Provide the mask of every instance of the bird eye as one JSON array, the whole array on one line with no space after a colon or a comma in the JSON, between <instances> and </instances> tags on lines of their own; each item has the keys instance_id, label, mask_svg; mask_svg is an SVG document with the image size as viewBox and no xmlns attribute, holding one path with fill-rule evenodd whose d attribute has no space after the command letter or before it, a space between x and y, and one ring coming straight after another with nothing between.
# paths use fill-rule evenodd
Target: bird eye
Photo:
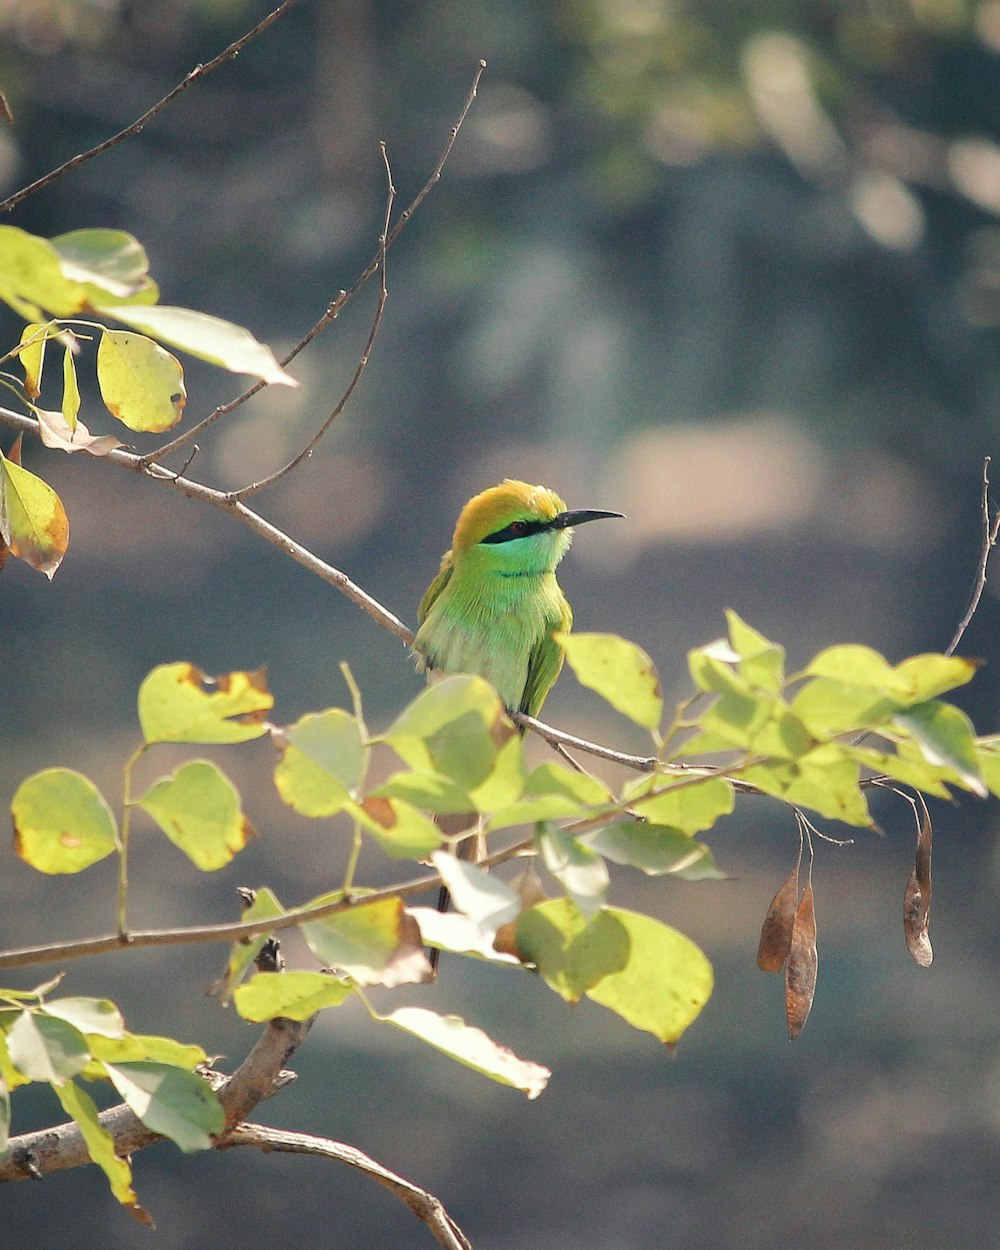
<instances>
[{"instance_id":1,"label":"bird eye","mask_svg":"<svg viewBox=\"0 0 1000 1250\"><path fill-rule=\"evenodd\" d=\"M528 532L528 523L523 520L517 520L512 522L510 528L513 533L518 536L523 535Z\"/></svg>"}]
</instances>

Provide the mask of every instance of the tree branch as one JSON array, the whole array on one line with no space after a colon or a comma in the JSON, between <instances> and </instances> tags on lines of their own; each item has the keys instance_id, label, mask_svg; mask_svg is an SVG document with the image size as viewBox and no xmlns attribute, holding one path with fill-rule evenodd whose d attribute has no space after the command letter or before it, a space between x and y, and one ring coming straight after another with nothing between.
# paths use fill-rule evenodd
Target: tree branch
<instances>
[{"instance_id":1,"label":"tree branch","mask_svg":"<svg viewBox=\"0 0 1000 1250\"><path fill-rule=\"evenodd\" d=\"M285 0L277 8L246 33L206 64L200 64L190 71L182 81L141 116L120 132L90 149L77 155L22 189L0 202L0 212L8 212L29 196L45 188L62 176L108 150L124 140L141 132L147 124L192 85L209 74L225 62L234 58L254 39L285 14L299 0Z\"/></svg>"},{"instance_id":2,"label":"tree branch","mask_svg":"<svg viewBox=\"0 0 1000 1250\"><path fill-rule=\"evenodd\" d=\"M968 606L945 653L950 656L955 652L978 607L986 584L987 566L990 553L996 545L1000 528L1000 510L992 519L990 513L989 488L989 479L988 474L991 457L986 455L983 463L981 505L982 531L982 543L979 563Z\"/></svg>"},{"instance_id":3,"label":"tree branch","mask_svg":"<svg viewBox=\"0 0 1000 1250\"><path fill-rule=\"evenodd\" d=\"M253 1146L263 1151L311 1155L346 1165L362 1172L400 1199L417 1219L424 1223L439 1245L448 1250L472 1250L471 1243L436 1197L386 1168L356 1148L336 1141L303 1133L281 1130L261 1125L243 1123L237 1125L219 1144L219 1149L241 1146Z\"/></svg>"}]
</instances>

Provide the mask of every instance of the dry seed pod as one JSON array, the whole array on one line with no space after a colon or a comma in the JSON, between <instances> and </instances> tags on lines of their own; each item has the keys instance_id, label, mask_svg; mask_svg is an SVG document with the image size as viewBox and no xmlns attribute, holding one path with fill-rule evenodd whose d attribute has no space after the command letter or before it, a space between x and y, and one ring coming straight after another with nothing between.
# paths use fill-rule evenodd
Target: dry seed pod
<instances>
[{"instance_id":1,"label":"dry seed pod","mask_svg":"<svg viewBox=\"0 0 1000 1250\"><path fill-rule=\"evenodd\" d=\"M795 914L790 947L786 969L786 1016L789 1039L795 1039L802 1032L811 1010L816 985L818 966L816 939L816 925L812 885L810 881L806 886Z\"/></svg>"},{"instance_id":2,"label":"dry seed pod","mask_svg":"<svg viewBox=\"0 0 1000 1250\"><path fill-rule=\"evenodd\" d=\"M771 902L761 928L757 957L758 966L764 971L779 972L787 959L791 945L792 933L798 895L798 861L777 892Z\"/></svg>"},{"instance_id":3,"label":"dry seed pod","mask_svg":"<svg viewBox=\"0 0 1000 1250\"><path fill-rule=\"evenodd\" d=\"M932 889L931 870L932 828L927 809L924 805L923 817L918 830L914 865L904 893L904 932L907 946L912 957L922 967L928 967L934 958L928 931Z\"/></svg>"}]
</instances>

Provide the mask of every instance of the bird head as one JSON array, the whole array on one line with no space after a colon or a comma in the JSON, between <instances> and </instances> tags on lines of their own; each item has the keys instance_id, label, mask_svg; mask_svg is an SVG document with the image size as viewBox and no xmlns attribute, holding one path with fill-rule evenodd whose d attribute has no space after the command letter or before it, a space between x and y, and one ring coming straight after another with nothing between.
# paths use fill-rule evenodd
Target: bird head
<instances>
[{"instance_id":1,"label":"bird head","mask_svg":"<svg viewBox=\"0 0 1000 1250\"><path fill-rule=\"evenodd\" d=\"M549 551L554 555L553 567L569 547L572 527L596 519L623 516L619 513L596 510L567 510L564 500L551 489L517 480L508 479L470 499L459 516L453 538L452 551L456 559L478 547L493 548L497 556L516 556L534 549Z\"/></svg>"}]
</instances>

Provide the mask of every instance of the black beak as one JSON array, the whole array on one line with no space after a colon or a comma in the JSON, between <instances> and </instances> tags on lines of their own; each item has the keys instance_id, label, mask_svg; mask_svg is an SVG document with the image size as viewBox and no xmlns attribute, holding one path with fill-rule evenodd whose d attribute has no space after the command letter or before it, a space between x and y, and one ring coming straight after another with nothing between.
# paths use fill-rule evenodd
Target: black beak
<instances>
[{"instance_id":1,"label":"black beak","mask_svg":"<svg viewBox=\"0 0 1000 1250\"><path fill-rule=\"evenodd\" d=\"M609 518L624 518L625 514L612 511L608 511L588 509L566 511L556 515L548 525L553 529L565 529L598 519Z\"/></svg>"}]
</instances>

